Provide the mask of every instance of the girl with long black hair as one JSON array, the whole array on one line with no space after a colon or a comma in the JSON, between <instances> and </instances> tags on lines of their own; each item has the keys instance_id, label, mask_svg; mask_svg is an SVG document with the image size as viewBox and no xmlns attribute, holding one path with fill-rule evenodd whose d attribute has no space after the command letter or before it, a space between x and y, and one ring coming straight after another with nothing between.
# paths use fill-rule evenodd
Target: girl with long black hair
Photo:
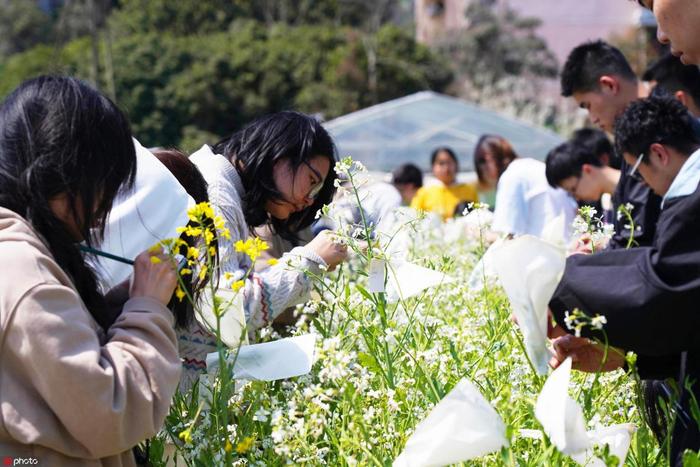
<instances>
[{"instance_id":1,"label":"girl with long black hair","mask_svg":"<svg viewBox=\"0 0 700 467\"><path fill-rule=\"evenodd\" d=\"M222 215L231 234L230 240L219 238L220 270L229 273L232 281L240 280L250 268L252 260L243 252L237 252L234 247L236 241L248 239L256 226L270 225L274 233L288 239L294 239L295 233L313 223L317 211L332 200L334 193L336 151L332 138L315 118L298 112L286 111L262 117L212 147L205 145L190 157L208 183L209 198L218 214ZM248 277L242 290L247 327L254 330L269 324L285 309L308 299L312 288L311 275L320 273L322 269L331 269L346 258L346 247L335 242L329 232L323 232L305 246L295 248L281 258L278 264ZM201 332L188 343L185 336L180 337L181 346L202 342ZM191 362L191 369L196 370L203 366L206 349L202 348L201 362ZM225 288L227 281L221 276L218 283Z\"/></svg>"},{"instance_id":2,"label":"girl with long black hair","mask_svg":"<svg viewBox=\"0 0 700 467\"><path fill-rule=\"evenodd\" d=\"M166 308L176 284L176 273L169 259L163 255L143 252L135 261L130 296L117 315L109 312L108 299L100 293L96 278L78 244L94 245L99 241L116 194L131 187L137 164L128 120L109 99L74 78L44 76L23 83L0 105L0 257L4 263L0 271L0 452L5 456L36 459L43 465L134 465L133 446L156 433L163 422L181 374L172 313Z\"/></svg>"}]
</instances>

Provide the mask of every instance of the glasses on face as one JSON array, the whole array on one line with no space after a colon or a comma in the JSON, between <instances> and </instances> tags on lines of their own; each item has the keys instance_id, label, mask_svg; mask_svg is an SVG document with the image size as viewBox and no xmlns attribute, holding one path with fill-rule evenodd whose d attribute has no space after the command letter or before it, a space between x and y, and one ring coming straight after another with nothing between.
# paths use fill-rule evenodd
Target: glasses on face
<instances>
[{"instance_id":1,"label":"glasses on face","mask_svg":"<svg viewBox=\"0 0 700 467\"><path fill-rule=\"evenodd\" d=\"M316 200L323 188L325 180L318 171L311 166L306 160L304 163L311 171L318 180L315 184L311 186L307 195L306 198L313 200Z\"/></svg>"},{"instance_id":2,"label":"glasses on face","mask_svg":"<svg viewBox=\"0 0 700 467\"><path fill-rule=\"evenodd\" d=\"M637 171L644 157L644 153L641 153L638 157L635 163L632 167L628 173L628 175L632 177L636 176Z\"/></svg>"}]
</instances>

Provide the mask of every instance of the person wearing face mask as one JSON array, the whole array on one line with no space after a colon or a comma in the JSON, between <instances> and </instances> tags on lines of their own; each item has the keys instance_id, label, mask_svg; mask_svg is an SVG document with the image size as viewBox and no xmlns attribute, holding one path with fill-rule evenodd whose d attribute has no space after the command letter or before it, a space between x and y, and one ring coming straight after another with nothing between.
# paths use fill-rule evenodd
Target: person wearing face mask
<instances>
[{"instance_id":1,"label":"person wearing face mask","mask_svg":"<svg viewBox=\"0 0 700 467\"><path fill-rule=\"evenodd\" d=\"M454 217L457 206L463 203L477 202L479 200L476 188L473 184L457 183L456 178L459 167L456 155L450 148L441 147L434 150L431 156L431 164L433 176L438 180L438 184L421 187L411 201L411 208L418 210L437 213L445 220Z\"/></svg>"}]
</instances>

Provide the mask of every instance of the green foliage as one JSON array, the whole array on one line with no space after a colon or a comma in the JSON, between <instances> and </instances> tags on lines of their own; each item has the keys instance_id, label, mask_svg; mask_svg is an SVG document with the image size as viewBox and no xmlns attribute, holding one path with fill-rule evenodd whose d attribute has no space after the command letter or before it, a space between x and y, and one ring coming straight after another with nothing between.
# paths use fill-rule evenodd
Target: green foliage
<instances>
[{"instance_id":1,"label":"green foliage","mask_svg":"<svg viewBox=\"0 0 700 467\"><path fill-rule=\"evenodd\" d=\"M191 150L229 134L260 115L291 108L329 118L424 89L442 90L452 80L447 64L424 46L417 44L410 33L388 23L373 33L331 24L340 2L301 2L298 14L323 16L322 24L293 26L280 22L267 26L260 20L264 3L222 0L181 2L124 0L110 18L111 36L101 33L99 46L93 51L91 39L84 38L72 41L63 46L37 46L0 64L0 96L6 95L24 79L44 73L66 73L92 79L99 88L107 90L128 114L137 137L147 146L173 146ZM370 51L377 62L372 69L369 65ZM269 2L280 9L283 2ZM377 83L372 85L371 72Z\"/></svg>"},{"instance_id":2,"label":"green foliage","mask_svg":"<svg viewBox=\"0 0 700 467\"><path fill-rule=\"evenodd\" d=\"M49 27L51 18L39 9L37 2L25 0L2 0L0 4L0 57L23 51L47 40Z\"/></svg>"},{"instance_id":3,"label":"green foliage","mask_svg":"<svg viewBox=\"0 0 700 467\"><path fill-rule=\"evenodd\" d=\"M475 1L467 8L466 15L470 21L469 27L444 41L440 48L453 59L459 73L463 74L475 88L481 89L509 76L532 75L542 77L554 77L557 73L557 61L542 38L535 34L540 20L522 17L510 9L500 12Z\"/></svg>"},{"instance_id":4,"label":"green foliage","mask_svg":"<svg viewBox=\"0 0 700 467\"><path fill-rule=\"evenodd\" d=\"M81 74L82 58L88 54L89 44L86 39L79 39L62 48L58 48L48 45L38 45L24 52L12 55L0 65L0 97L8 94L24 80L43 74Z\"/></svg>"}]
</instances>

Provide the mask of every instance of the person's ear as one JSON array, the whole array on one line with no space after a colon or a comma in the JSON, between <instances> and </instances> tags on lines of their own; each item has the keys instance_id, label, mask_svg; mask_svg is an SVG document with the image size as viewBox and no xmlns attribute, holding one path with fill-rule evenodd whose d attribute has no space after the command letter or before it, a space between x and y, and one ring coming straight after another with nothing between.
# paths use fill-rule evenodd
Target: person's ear
<instances>
[{"instance_id":1,"label":"person's ear","mask_svg":"<svg viewBox=\"0 0 700 467\"><path fill-rule=\"evenodd\" d=\"M586 174L589 175L593 172L593 166L590 164L583 164L581 168L582 174Z\"/></svg>"},{"instance_id":2,"label":"person's ear","mask_svg":"<svg viewBox=\"0 0 700 467\"><path fill-rule=\"evenodd\" d=\"M654 153L662 166L668 165L670 161L670 153L667 147L659 143L655 143L650 146L650 163Z\"/></svg>"},{"instance_id":3,"label":"person's ear","mask_svg":"<svg viewBox=\"0 0 700 467\"><path fill-rule=\"evenodd\" d=\"M679 101L687 108L688 108L688 97L684 91L680 90L678 90L674 95L675 98Z\"/></svg>"},{"instance_id":4,"label":"person's ear","mask_svg":"<svg viewBox=\"0 0 700 467\"><path fill-rule=\"evenodd\" d=\"M607 75L603 75L598 80L600 87L603 92L606 92L616 95L620 92L620 83L616 77Z\"/></svg>"}]
</instances>

